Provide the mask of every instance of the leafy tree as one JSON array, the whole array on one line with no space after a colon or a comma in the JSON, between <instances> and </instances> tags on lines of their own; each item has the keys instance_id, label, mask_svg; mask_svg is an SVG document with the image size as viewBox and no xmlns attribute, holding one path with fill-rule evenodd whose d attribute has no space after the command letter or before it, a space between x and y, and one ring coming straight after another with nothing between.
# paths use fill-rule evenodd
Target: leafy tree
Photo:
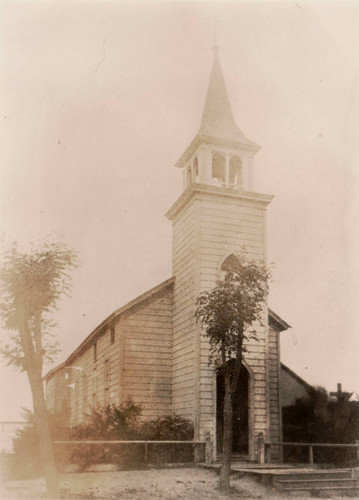
<instances>
[{"instance_id":1,"label":"leafy tree","mask_svg":"<svg viewBox=\"0 0 359 500\"><path fill-rule=\"evenodd\" d=\"M35 419L38 433L39 445L48 494L51 497L59 497L58 483L53 454L52 444L45 403L42 375L43 361L51 361L58 350L58 346L51 336L51 327L55 326L50 316L55 310L59 300L64 295L68 295L70 284L69 270L77 265L77 254L60 243L45 243L41 249L26 253L21 253L15 246L5 253L3 266L0 272L1 290L1 299L0 308L5 328L10 330L10 343L4 346L1 352L6 359L8 364L27 372L32 394Z\"/></svg>"},{"instance_id":2,"label":"leafy tree","mask_svg":"<svg viewBox=\"0 0 359 500\"><path fill-rule=\"evenodd\" d=\"M263 316L263 309L268 293L268 284L270 273L264 263L250 259L244 254L237 257L231 265L231 269L227 269L223 278L219 280L212 290L203 292L197 299L196 317L204 329L210 345L210 352L209 363L216 368L217 372L223 374L225 389L223 412L223 439L222 462L219 484L220 489L229 489L230 463L232 447L232 396L236 390L247 341L251 339L257 339L254 326L255 323L262 324ZM230 362L233 358L235 362Z\"/></svg>"}]
</instances>

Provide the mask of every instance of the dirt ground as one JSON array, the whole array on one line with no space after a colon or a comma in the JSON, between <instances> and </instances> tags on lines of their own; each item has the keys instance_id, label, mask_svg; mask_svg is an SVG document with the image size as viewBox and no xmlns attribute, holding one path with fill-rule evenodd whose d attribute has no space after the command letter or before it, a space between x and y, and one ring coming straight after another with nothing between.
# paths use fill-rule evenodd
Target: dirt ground
<instances>
[{"instance_id":1,"label":"dirt ground","mask_svg":"<svg viewBox=\"0 0 359 500\"><path fill-rule=\"evenodd\" d=\"M248 477L237 479L232 478L231 483L234 489L227 495L222 494L217 490L218 476L215 472L194 467L192 468L181 468L156 470L134 471L68 473L60 475L60 483L62 498L69 499L121 499L146 500L150 499L173 500L181 499L196 500L242 498L240 499L271 498L279 498L283 500L288 498ZM9 481L1 483L0 494L0 499L28 499L37 500L44 498L45 484L42 478L24 481Z\"/></svg>"},{"instance_id":2,"label":"dirt ground","mask_svg":"<svg viewBox=\"0 0 359 500\"><path fill-rule=\"evenodd\" d=\"M247 478L232 480L232 484L235 489L230 495L221 495L217 489L218 477L215 472L196 468L180 468L178 469L171 469L136 471L100 472L70 473L60 475L60 486L64 498L113 499L161 499L165 500L176 499L218 499L235 497L246 498L266 498L273 495L266 488L251 479ZM2 483L1 499L39 499L44 497L45 485L42 479L22 481L10 481Z\"/></svg>"}]
</instances>

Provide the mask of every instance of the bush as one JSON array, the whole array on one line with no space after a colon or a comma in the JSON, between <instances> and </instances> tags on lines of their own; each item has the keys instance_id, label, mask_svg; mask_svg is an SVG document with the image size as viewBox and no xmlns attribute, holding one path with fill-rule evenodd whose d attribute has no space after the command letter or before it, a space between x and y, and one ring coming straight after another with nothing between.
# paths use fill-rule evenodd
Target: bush
<instances>
[{"instance_id":1,"label":"bush","mask_svg":"<svg viewBox=\"0 0 359 500\"><path fill-rule=\"evenodd\" d=\"M54 414L49 414L50 427L53 440L102 440L106 441L117 440L121 441L142 440L167 440L171 441L192 440L194 432L192 422L176 415L162 417L141 424L140 420L141 408L130 399L120 406L110 405L100 409L95 409L90 412L83 423L68 429L63 424L63 416ZM71 463L79 465L81 471L93 464L106 463L116 463L121 469L142 468L148 463L159 464L171 462L188 462L193 460L193 444L170 444L163 445L149 444L147 457L145 453L145 444L81 444L55 445L55 458L58 468ZM14 448L17 477L28 477L41 473L41 463L34 417L30 411L26 409L24 417L27 422L24 428L19 431L14 441Z\"/></svg>"},{"instance_id":2,"label":"bush","mask_svg":"<svg viewBox=\"0 0 359 500\"><path fill-rule=\"evenodd\" d=\"M138 418L142 409L129 398L125 403L119 406L113 405L109 405L101 409L94 409L87 417L84 423L73 427L70 432L70 440L134 440L139 439L139 423ZM133 462L132 454L136 455L136 450L128 450L124 452L121 445L71 445L69 457L69 462L79 464L82 470L95 463L117 463L123 465L127 461Z\"/></svg>"},{"instance_id":3,"label":"bush","mask_svg":"<svg viewBox=\"0 0 359 500\"><path fill-rule=\"evenodd\" d=\"M322 388L312 389L309 397L297 399L293 405L283 408L283 442L332 443L351 444L359 439L359 401L349 401L348 393L343 393L337 401L330 400L326 391ZM313 454L315 463L323 463L347 466L357 465L356 449L314 447ZM308 448L300 447L284 447L284 462L308 463Z\"/></svg>"},{"instance_id":4,"label":"bush","mask_svg":"<svg viewBox=\"0 0 359 500\"><path fill-rule=\"evenodd\" d=\"M14 455L10 462L10 476L16 478L27 478L36 476L42 474L42 467L35 420L33 413L27 409L23 409L23 418L26 423L22 428L17 430L15 438L13 440L13 449ZM54 440L65 440L69 438L69 429L64 425L63 415L49 413L49 422L51 435ZM67 456L62 449L55 447L55 458L57 463L62 464L66 462Z\"/></svg>"},{"instance_id":5,"label":"bush","mask_svg":"<svg viewBox=\"0 0 359 500\"><path fill-rule=\"evenodd\" d=\"M177 415L171 415L160 417L154 420L144 423L141 430L142 438L148 440L181 441L188 440L192 440L194 435L194 431L192 422ZM157 465L174 462L181 463L193 461L193 444L168 444L164 445L156 444L150 444L148 451L148 463L157 463Z\"/></svg>"},{"instance_id":6,"label":"bush","mask_svg":"<svg viewBox=\"0 0 359 500\"><path fill-rule=\"evenodd\" d=\"M192 422L177 415L170 415L168 416L160 417L152 421L146 422L142 425L141 434L143 439L154 440L193 440L194 431Z\"/></svg>"}]
</instances>

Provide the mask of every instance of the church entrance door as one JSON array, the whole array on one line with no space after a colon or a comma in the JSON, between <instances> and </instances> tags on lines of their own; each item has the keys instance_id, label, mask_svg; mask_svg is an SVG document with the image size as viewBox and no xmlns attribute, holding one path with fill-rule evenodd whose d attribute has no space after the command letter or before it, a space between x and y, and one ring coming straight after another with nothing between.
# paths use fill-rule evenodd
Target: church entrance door
<instances>
[{"instance_id":1,"label":"church entrance door","mask_svg":"<svg viewBox=\"0 0 359 500\"><path fill-rule=\"evenodd\" d=\"M239 380L236 391L232 398L233 415L232 426L232 452L244 455L248 454L249 419L248 403L249 373L243 364L240 373ZM224 389L224 376L218 373L217 378L217 449L218 453L222 453L223 439L223 415Z\"/></svg>"}]
</instances>

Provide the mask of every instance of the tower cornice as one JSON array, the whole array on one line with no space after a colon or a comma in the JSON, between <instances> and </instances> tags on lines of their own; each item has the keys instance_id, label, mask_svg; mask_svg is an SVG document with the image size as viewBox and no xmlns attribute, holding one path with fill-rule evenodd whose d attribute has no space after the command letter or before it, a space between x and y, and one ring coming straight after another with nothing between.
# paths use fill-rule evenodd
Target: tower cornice
<instances>
[{"instance_id":1,"label":"tower cornice","mask_svg":"<svg viewBox=\"0 0 359 500\"><path fill-rule=\"evenodd\" d=\"M265 207L271 202L274 197L273 195L269 195L247 191L235 191L231 189L227 189L222 187L210 186L203 184L196 184L185 190L168 211L165 215L169 220L173 220L186 204L187 204L194 198L199 195L204 194L214 195L223 198L231 198L240 201L250 201L264 206Z\"/></svg>"}]
</instances>

